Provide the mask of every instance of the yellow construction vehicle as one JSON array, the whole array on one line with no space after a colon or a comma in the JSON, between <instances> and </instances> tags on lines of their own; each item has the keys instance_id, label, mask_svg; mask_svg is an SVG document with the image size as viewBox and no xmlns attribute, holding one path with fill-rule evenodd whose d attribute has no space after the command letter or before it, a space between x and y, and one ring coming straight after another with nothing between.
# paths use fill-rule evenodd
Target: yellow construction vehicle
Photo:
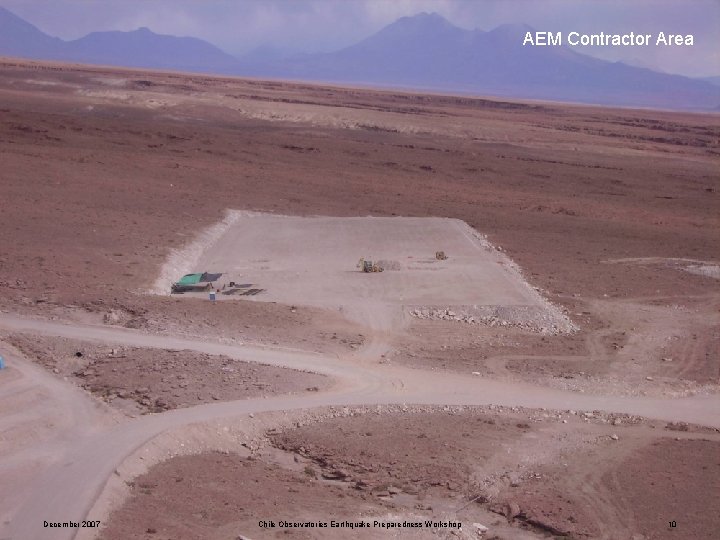
<instances>
[{"instance_id":1,"label":"yellow construction vehicle","mask_svg":"<svg viewBox=\"0 0 720 540\"><path fill-rule=\"evenodd\" d=\"M356 267L360 268L362 272L367 273L374 273L381 272L384 270L382 266L377 263L373 263L372 261L361 258L356 266Z\"/></svg>"}]
</instances>

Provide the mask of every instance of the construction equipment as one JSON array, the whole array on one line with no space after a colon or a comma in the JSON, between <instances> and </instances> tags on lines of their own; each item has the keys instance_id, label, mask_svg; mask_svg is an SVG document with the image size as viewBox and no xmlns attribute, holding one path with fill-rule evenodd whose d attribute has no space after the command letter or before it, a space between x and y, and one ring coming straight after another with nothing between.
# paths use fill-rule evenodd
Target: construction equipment
<instances>
[{"instance_id":1,"label":"construction equipment","mask_svg":"<svg viewBox=\"0 0 720 540\"><path fill-rule=\"evenodd\" d=\"M437 251L435 254L435 258L438 260L445 260L448 258L445 253L444 251Z\"/></svg>"},{"instance_id":2,"label":"construction equipment","mask_svg":"<svg viewBox=\"0 0 720 540\"><path fill-rule=\"evenodd\" d=\"M375 264L370 260L368 260L361 258L356 266L359 268L365 273L376 273L381 272L384 270L382 266L376 262Z\"/></svg>"}]
</instances>

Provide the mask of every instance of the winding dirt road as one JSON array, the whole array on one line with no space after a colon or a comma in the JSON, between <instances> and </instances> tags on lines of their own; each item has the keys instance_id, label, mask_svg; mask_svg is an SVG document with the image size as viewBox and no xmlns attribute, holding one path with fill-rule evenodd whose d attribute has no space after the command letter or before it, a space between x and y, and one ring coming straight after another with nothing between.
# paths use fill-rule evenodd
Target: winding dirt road
<instances>
[{"instance_id":1,"label":"winding dirt road","mask_svg":"<svg viewBox=\"0 0 720 540\"><path fill-rule=\"evenodd\" d=\"M46 389L56 400L57 413L70 414L61 425L61 434L45 450L54 452L52 465L37 469L33 482L18 487L15 508L7 518L0 539L17 540L48 538L69 539L76 535L76 529L46 529L42 522L80 521L85 518L115 468L130 454L163 431L188 424L268 411L306 409L320 406L403 403L415 404L480 405L490 404L555 409L602 410L676 422L682 421L720 428L720 396L711 396L670 399L634 397L608 397L576 393L529 385L503 382L458 374L431 372L378 363L376 359L385 347L379 331L360 352L347 358L324 355L289 349L275 349L227 344L150 334L122 328L62 323L0 314L0 329L5 330L139 347L190 350L290 368L312 371L332 377L335 383L328 391L298 396L284 396L208 404L125 420L111 419L84 393L20 358L10 357L9 364L20 371L23 378ZM2 387L0 397L14 389L10 384Z\"/></svg>"}]
</instances>

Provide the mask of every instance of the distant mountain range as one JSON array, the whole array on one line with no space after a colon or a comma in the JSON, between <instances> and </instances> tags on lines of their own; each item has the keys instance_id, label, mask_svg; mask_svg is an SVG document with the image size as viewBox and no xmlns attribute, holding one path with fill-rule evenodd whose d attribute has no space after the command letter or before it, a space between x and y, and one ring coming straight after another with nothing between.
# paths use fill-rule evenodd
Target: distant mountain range
<instances>
[{"instance_id":1,"label":"distant mountain range","mask_svg":"<svg viewBox=\"0 0 720 540\"><path fill-rule=\"evenodd\" d=\"M271 48L259 48L247 55L237 58L200 39L159 35L145 28L129 32L94 32L78 40L66 41L49 36L0 6L0 55L95 64L191 71L231 75L364 84L492 95L509 97L659 108L712 110L720 107L720 88L717 76L703 80L662 73L618 62L609 62L578 53L566 47L535 47L522 45L525 33L534 29L524 25L504 25L487 32L461 29L434 13L401 18L359 43L335 52L284 57Z\"/></svg>"},{"instance_id":2,"label":"distant mountain range","mask_svg":"<svg viewBox=\"0 0 720 540\"><path fill-rule=\"evenodd\" d=\"M94 64L219 73L231 73L238 64L237 59L205 41L196 38L159 35L144 27L130 32L95 32L77 40L65 41L48 35L4 8L0 7L0 55L26 58L54 60Z\"/></svg>"}]
</instances>

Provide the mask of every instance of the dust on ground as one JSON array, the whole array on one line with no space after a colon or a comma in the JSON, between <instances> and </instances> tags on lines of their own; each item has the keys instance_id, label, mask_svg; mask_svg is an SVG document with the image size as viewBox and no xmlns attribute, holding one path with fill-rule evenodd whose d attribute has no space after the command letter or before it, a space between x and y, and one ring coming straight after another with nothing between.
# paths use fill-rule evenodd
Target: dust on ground
<instances>
[{"instance_id":1,"label":"dust on ground","mask_svg":"<svg viewBox=\"0 0 720 540\"><path fill-rule=\"evenodd\" d=\"M274 344L345 354L363 344L366 330L343 320L338 313L298 306L237 300L221 303L147 295L168 255L223 218L228 208L294 215L450 217L468 223L520 266L527 281L569 312L582 331L571 337L524 336L517 328L490 330L448 321L416 321L410 336L391 336L417 365L511 377L611 394L628 390L624 376L642 392L682 392L686 380L692 393L718 376L717 334L711 332L717 260L718 139L720 120L715 116L438 96L177 74L62 66L10 60L0 68L2 173L0 199L14 201L0 212L0 225L11 240L0 244L0 309L18 313L139 328L145 331ZM716 435L673 426L644 427L627 418L609 419L544 412L518 419L520 438L509 438L485 467L491 476L479 477L487 502L467 508L486 517L496 502L497 521L480 521L509 538L548 536L550 529L597 532L600 522L619 524L608 532L609 539L640 534L651 537L666 534L656 526L674 518L651 513L653 508L673 513L677 509L651 490L646 511L633 488L612 480L612 471L647 466L648 478L682 499L682 461L702 463L709 479L715 478L705 453L716 450ZM24 457L6 466L15 474L3 493L12 499L40 465L56 460L66 446L46 443L43 429L70 438L83 428L71 419L89 417L88 430L103 424L108 415L47 378L23 382L10 367L3 405L16 413L10 443L22 438ZM694 523L687 530L701 539L717 514L704 505L714 497L701 482ZM544 468L563 448L580 449L562 471ZM604 264L608 260L648 258L697 261L679 264ZM394 467L423 462L421 437L415 450L398 454ZM435 415L422 428L454 442L457 433L443 433L443 417ZM567 502L538 490L528 476L545 478ZM322 478L322 465L308 456L320 482L340 482L352 490L362 476L353 476L353 483ZM592 499L582 499L583 480L596 469L611 476L592 477ZM193 499L225 501L209 482ZM323 459L351 470L329 443ZM448 494L434 502L433 511L462 492L432 485ZM300 432L309 445L325 441L321 432ZM182 505L170 520L196 519ZM63 399L73 414L59 415L51 408ZM656 453L637 451L668 435ZM479 334L451 342L469 326ZM685 438L707 438L711 443L678 444ZM388 432L373 425L352 425L368 431ZM625 500L630 512L644 511L635 517L618 509ZM326 426L336 431L347 415ZM387 492L397 505L405 494ZM644 463L626 462L636 454Z\"/></svg>"},{"instance_id":2,"label":"dust on ground","mask_svg":"<svg viewBox=\"0 0 720 540\"><path fill-rule=\"evenodd\" d=\"M712 507L720 480L720 433L716 430L646 421L640 418L594 412L491 409L469 410L447 407L442 411L408 407L391 414L339 414L337 418L270 435L271 443L310 461L318 470L318 475L346 482L376 498L388 499L402 505L411 502L430 508L436 501L451 499L459 509L467 502L503 516L510 522L538 533L575 537L618 538L641 534L648 538L663 538L674 533L668 525L675 514L690 538L712 538L720 523ZM486 517L480 512L472 520ZM690 503L692 511L682 511Z\"/></svg>"},{"instance_id":3,"label":"dust on ground","mask_svg":"<svg viewBox=\"0 0 720 540\"><path fill-rule=\"evenodd\" d=\"M604 260L647 256L713 261L720 259L713 237L720 186L713 144L720 128L717 119L705 115L507 102L452 96L433 96L273 82L63 66L6 60L0 73L4 119L0 139L5 150L3 196L15 202L0 218L14 240L2 246L0 300L5 309L20 307L36 313L71 306L81 310L101 300L106 311L117 308L140 312L148 324L182 326L184 308L164 299L136 298L136 292L150 289L168 255L223 218L226 208L299 215L445 216L463 220L485 235L523 268L529 281L547 291L553 301L564 294L618 297L661 294L702 294L715 280L659 265L606 265ZM254 107L296 109L261 121L248 112ZM108 93L108 80L116 81L131 98L119 100ZM198 317L220 321L205 304L193 309ZM357 114L376 118L350 129ZM27 85L28 79L57 84ZM149 110L148 101L166 104ZM77 93L78 87L102 94Z\"/></svg>"},{"instance_id":4,"label":"dust on ground","mask_svg":"<svg viewBox=\"0 0 720 540\"><path fill-rule=\"evenodd\" d=\"M328 378L317 374L241 361L220 355L210 355L184 350L147 349L134 347L106 346L63 338L51 338L12 333L5 341L20 349L27 357L38 362L50 371L75 383L116 408L130 414L157 412L217 401L226 401L267 396L286 393L315 392L328 388L331 384Z\"/></svg>"},{"instance_id":5,"label":"dust on ground","mask_svg":"<svg viewBox=\"0 0 720 540\"><path fill-rule=\"evenodd\" d=\"M142 294L154 285L166 259L223 219L228 208L296 215L448 217L465 221L521 267L525 278L583 329L587 318L599 318L590 300L645 302L655 297L679 306L712 290L717 280L702 273L679 272L677 264L605 264L614 260L653 258L659 261L687 260L683 266L713 266L720 257L715 240L720 179L712 144L720 132L717 118L690 114L508 102L452 96L432 96L297 84L4 61L0 75L4 122L0 128L0 145L4 151L2 197L15 202L0 215L0 225L13 239L0 246L0 308L14 312L135 327L149 331L299 347L313 351L348 352L363 342L365 330L344 320L340 313L303 306L236 300L212 305L205 299L173 298ZM580 367L574 379L558 380L565 367L544 366L541 358L526 365L516 360L505 373L546 370L539 378L552 384L583 385ZM462 346L456 356L467 357L468 372L499 371L476 360L484 354ZM582 344L560 337L537 345L538 350L579 350ZM640 358L639 379L647 386L663 377ZM704 342L711 356L715 341L700 337L691 357L701 357ZM612 332L632 334L633 322L621 318ZM685 354L673 358L673 370L683 371ZM266 121L261 110L284 108ZM605 387L611 390L623 377L610 378ZM437 350L443 364L452 359ZM123 100L108 91L130 96ZM707 368L706 380L717 366ZM368 117L358 125L356 115Z\"/></svg>"},{"instance_id":6,"label":"dust on ground","mask_svg":"<svg viewBox=\"0 0 720 540\"><path fill-rule=\"evenodd\" d=\"M152 528L159 537L190 538L202 529L207 538L220 538L232 531L250 538L298 537L303 538L328 538L323 532L281 528L263 531L256 522L267 514L293 521L324 521L340 516L357 520L389 515L463 522L462 538L546 538L550 535L575 538L665 538L684 530L693 538L712 538L719 524L712 502L720 481L720 464L717 459L720 437L718 431L686 425L650 422L637 417L590 412L533 410L495 407L473 408L454 407L382 406L358 408L335 408L321 416L297 421L294 427L269 430L266 439L246 446L253 451L240 457L231 453L174 457L134 480L126 503L113 514L102 538L139 537ZM447 537L448 531L422 531L431 536ZM232 489L251 481L251 489ZM151 510L163 500L163 512ZM267 494L250 499L249 492ZM669 522L675 520L677 527L670 531ZM254 482L260 473L266 480ZM683 510L688 500L693 508Z\"/></svg>"},{"instance_id":7,"label":"dust on ground","mask_svg":"<svg viewBox=\"0 0 720 540\"><path fill-rule=\"evenodd\" d=\"M581 330L573 334L556 336L541 336L510 327L480 328L444 321L416 321L406 335L398 338L394 352L387 355L386 361L424 369L452 371L480 376L537 383L567 390L608 395L654 395L679 396L717 392L720 384L720 318L717 307L719 301L716 295L709 294L705 297L685 298L664 297L632 300L587 300L567 297L563 302Z\"/></svg>"},{"instance_id":8,"label":"dust on ground","mask_svg":"<svg viewBox=\"0 0 720 540\"><path fill-rule=\"evenodd\" d=\"M242 457L236 454L212 453L177 457L156 466L148 473L134 480L131 485L131 499L114 514L100 538L107 540L137 538L209 539L236 538L243 533L249 538L298 538L337 537L338 529L323 536L316 531L293 530L288 533L284 528L263 530L257 524L263 520L277 524L282 519L295 522L316 521L318 515L337 516L338 520L357 520L380 514L384 506L376 501L367 502L348 490L312 481L306 474L287 470L251 457Z\"/></svg>"},{"instance_id":9,"label":"dust on ground","mask_svg":"<svg viewBox=\"0 0 720 540\"><path fill-rule=\"evenodd\" d=\"M376 217L299 217L234 211L226 219L200 238L211 238L200 246L190 242L185 254L187 269L196 272L206 269L223 274L213 285L222 289L218 301L232 301L225 290L226 285L247 282L246 287L259 287L261 292L252 298L262 302L275 301L286 304L308 305L343 312L348 318L367 323L365 310L371 305L373 322L400 319L407 306L452 307L455 311L471 312L477 315L477 323L487 322L490 313L504 324L520 324L546 334L568 333L575 329L570 320L526 282L516 265L475 230L458 220L440 218ZM361 271L357 262L361 256L367 261L392 260L394 270L368 274ZM439 261L434 255L440 245L451 255ZM421 309L410 310L419 315Z\"/></svg>"}]
</instances>

